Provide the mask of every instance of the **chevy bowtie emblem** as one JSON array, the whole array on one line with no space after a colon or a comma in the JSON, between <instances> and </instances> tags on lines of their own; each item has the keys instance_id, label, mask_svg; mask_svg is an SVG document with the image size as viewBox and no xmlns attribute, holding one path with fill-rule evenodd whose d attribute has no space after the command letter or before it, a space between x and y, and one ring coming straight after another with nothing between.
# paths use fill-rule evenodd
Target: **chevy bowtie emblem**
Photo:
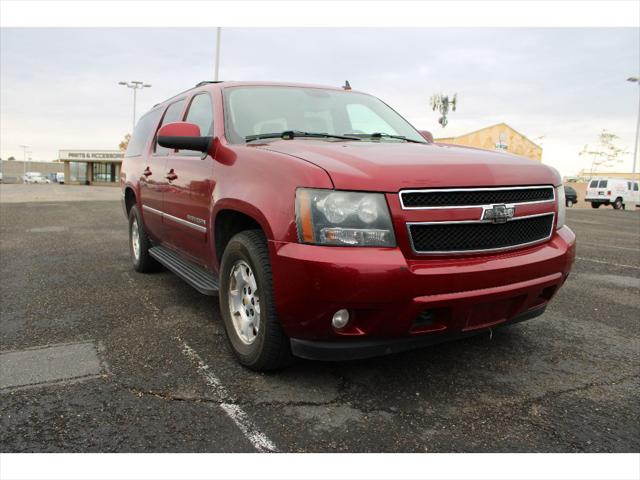
<instances>
[{"instance_id":1,"label":"chevy bowtie emblem","mask_svg":"<svg viewBox=\"0 0 640 480\"><path fill-rule=\"evenodd\" d=\"M505 223L513 217L515 212L515 206L497 205L493 205L489 207L484 207L482 218L482 220L492 221L493 223L500 224Z\"/></svg>"}]
</instances>

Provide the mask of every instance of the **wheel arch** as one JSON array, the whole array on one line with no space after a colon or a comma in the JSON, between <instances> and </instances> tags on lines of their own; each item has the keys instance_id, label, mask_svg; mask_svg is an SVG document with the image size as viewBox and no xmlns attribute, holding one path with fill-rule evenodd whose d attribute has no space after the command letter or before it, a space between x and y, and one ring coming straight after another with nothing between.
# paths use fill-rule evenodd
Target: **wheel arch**
<instances>
[{"instance_id":1,"label":"wheel arch","mask_svg":"<svg viewBox=\"0 0 640 480\"><path fill-rule=\"evenodd\" d=\"M124 203L125 209L127 216L128 216L131 209L137 202L138 197L134 189L131 185L126 185L124 192Z\"/></svg>"},{"instance_id":2,"label":"wheel arch","mask_svg":"<svg viewBox=\"0 0 640 480\"><path fill-rule=\"evenodd\" d=\"M241 231L259 229L263 232L268 240L273 239L273 232L269 223L266 218L259 209L252 205L241 201L221 201L216 202L216 207L213 213L211 224L213 228L212 242L214 251L214 256L219 267L224 250L233 236Z\"/></svg>"}]
</instances>

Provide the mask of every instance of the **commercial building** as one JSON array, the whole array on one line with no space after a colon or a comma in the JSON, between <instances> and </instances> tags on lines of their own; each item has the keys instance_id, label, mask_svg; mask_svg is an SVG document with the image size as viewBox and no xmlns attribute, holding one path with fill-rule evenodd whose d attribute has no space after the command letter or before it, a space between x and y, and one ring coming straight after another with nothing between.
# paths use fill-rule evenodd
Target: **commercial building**
<instances>
[{"instance_id":1,"label":"commercial building","mask_svg":"<svg viewBox=\"0 0 640 480\"><path fill-rule=\"evenodd\" d=\"M542 147L537 144L505 123L501 123L490 126L465 134L453 137L439 138L435 139L436 142L448 143L475 147L490 150L500 150L538 161L542 161Z\"/></svg>"},{"instance_id":2,"label":"commercial building","mask_svg":"<svg viewBox=\"0 0 640 480\"><path fill-rule=\"evenodd\" d=\"M117 150L59 150L59 161L64 163L65 183L70 184L103 185L118 185L121 165L124 156L124 152Z\"/></svg>"}]
</instances>

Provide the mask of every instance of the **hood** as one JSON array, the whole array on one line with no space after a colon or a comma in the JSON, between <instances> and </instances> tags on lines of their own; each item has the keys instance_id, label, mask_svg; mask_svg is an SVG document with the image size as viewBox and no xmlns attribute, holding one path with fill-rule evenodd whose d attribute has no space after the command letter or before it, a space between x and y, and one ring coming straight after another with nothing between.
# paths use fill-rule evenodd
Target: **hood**
<instances>
[{"instance_id":1,"label":"hood","mask_svg":"<svg viewBox=\"0 0 640 480\"><path fill-rule=\"evenodd\" d=\"M319 166L329 173L336 189L393 192L409 188L468 187L551 184L558 185L561 181L556 171L538 162L505 153L441 144L420 144L405 142L335 142L307 139L293 140L275 140L255 147L293 156Z\"/></svg>"}]
</instances>

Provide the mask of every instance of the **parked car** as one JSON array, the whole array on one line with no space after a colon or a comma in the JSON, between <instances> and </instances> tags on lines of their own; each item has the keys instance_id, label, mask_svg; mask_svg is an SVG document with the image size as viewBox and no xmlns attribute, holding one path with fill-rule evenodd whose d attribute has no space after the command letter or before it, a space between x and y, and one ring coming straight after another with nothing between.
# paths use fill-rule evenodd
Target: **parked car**
<instances>
[{"instance_id":1,"label":"parked car","mask_svg":"<svg viewBox=\"0 0 640 480\"><path fill-rule=\"evenodd\" d=\"M637 181L627 179L605 178L595 178L590 181L586 192L585 201L591 203L592 208L598 208L602 205L611 205L615 209L623 209L628 205L634 207L640 203L640 193Z\"/></svg>"},{"instance_id":2,"label":"parked car","mask_svg":"<svg viewBox=\"0 0 640 480\"><path fill-rule=\"evenodd\" d=\"M565 198L565 203L567 207L571 207L576 203L578 202L578 198L576 190L573 188L568 186L564 186Z\"/></svg>"},{"instance_id":3,"label":"parked car","mask_svg":"<svg viewBox=\"0 0 640 480\"><path fill-rule=\"evenodd\" d=\"M356 91L306 85L245 82L204 82L155 106L139 120L125 154L121 172L123 208L129 220L129 246L134 270L149 273L164 265L202 293L217 296L230 346L241 364L260 371L285 367L294 356L326 360L344 360L387 354L470 335L539 316L567 278L575 256L575 235L565 224L565 198L559 174L548 166L512 155L432 142L429 132L421 133L379 99Z\"/></svg>"},{"instance_id":4,"label":"parked car","mask_svg":"<svg viewBox=\"0 0 640 480\"><path fill-rule=\"evenodd\" d=\"M65 177L64 172L58 172L55 174L56 178L56 182L60 184L64 184L65 183L64 181Z\"/></svg>"},{"instance_id":5,"label":"parked car","mask_svg":"<svg viewBox=\"0 0 640 480\"><path fill-rule=\"evenodd\" d=\"M33 184L49 184L52 182L40 173L38 172L26 172L24 176L24 183Z\"/></svg>"}]
</instances>

